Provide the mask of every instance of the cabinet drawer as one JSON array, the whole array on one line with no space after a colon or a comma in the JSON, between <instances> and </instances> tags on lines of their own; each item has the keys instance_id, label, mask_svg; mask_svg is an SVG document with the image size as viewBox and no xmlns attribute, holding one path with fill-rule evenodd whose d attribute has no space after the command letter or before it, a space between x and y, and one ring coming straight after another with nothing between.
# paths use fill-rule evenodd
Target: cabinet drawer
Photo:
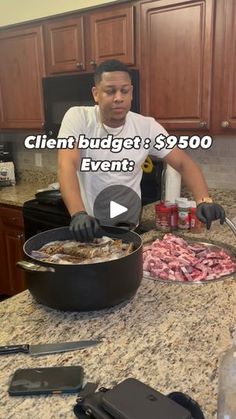
<instances>
[{"instance_id":1,"label":"cabinet drawer","mask_svg":"<svg viewBox=\"0 0 236 419\"><path fill-rule=\"evenodd\" d=\"M17 227L24 228L23 216L22 211L21 209L17 209L5 207L0 207L0 217L2 224L3 225Z\"/></svg>"}]
</instances>

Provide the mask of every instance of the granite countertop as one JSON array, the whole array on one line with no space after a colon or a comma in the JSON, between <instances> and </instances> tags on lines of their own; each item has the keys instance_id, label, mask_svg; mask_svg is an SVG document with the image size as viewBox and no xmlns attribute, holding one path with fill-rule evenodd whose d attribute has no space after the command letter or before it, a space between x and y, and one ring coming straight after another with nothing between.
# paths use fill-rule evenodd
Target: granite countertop
<instances>
[{"instance_id":1,"label":"granite countertop","mask_svg":"<svg viewBox=\"0 0 236 419\"><path fill-rule=\"evenodd\" d=\"M135 377L165 394L172 391L182 391L187 393L201 404L207 419L216 419L218 371L218 366L221 355L232 343L231 335L236 325L236 284L232 275L227 280L200 284L167 284L144 278L138 291L133 299L111 309L88 313L62 312L45 307L35 302L30 293L26 291L0 303L0 345L11 344L65 341L103 337L103 342L96 347L68 353L43 356L35 358L22 354L2 356L0 372L1 401L0 406L0 417L6 418L35 419L74 418L73 407L77 395L34 396L28 397L9 397L7 391L10 379L14 371L19 368L70 365L82 365L85 371L86 379L90 381L97 381L100 386L110 387L128 377ZM227 244L236 245L236 238L227 226L220 226L216 221L210 232L203 232L193 237L220 241ZM236 215L236 192L226 193L215 191L214 199L223 204L229 217ZM154 223L153 212L153 204L144 209L143 224ZM157 237L159 232L152 230L144 235L145 240Z\"/></svg>"},{"instance_id":2,"label":"granite countertop","mask_svg":"<svg viewBox=\"0 0 236 419\"><path fill-rule=\"evenodd\" d=\"M23 182L14 186L6 187L4 187L0 189L0 204L4 204L9 205L22 207L25 201L27 201L35 198L35 194L39 188L40 188L38 184L28 184L24 182Z\"/></svg>"},{"instance_id":3,"label":"granite countertop","mask_svg":"<svg viewBox=\"0 0 236 419\"><path fill-rule=\"evenodd\" d=\"M35 193L39 190L43 189L47 189L49 184L57 181L56 174L54 173L40 171L36 172L32 170L26 171L21 180L17 182L15 186L4 187L0 187L0 204L16 206L22 207L25 201L35 198Z\"/></svg>"}]
</instances>

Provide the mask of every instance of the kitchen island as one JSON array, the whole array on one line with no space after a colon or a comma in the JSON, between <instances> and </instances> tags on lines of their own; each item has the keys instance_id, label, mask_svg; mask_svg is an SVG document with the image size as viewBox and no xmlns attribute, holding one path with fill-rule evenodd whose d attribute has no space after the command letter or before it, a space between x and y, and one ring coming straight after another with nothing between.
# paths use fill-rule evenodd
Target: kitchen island
<instances>
[{"instance_id":1,"label":"kitchen island","mask_svg":"<svg viewBox=\"0 0 236 419\"><path fill-rule=\"evenodd\" d=\"M74 418L73 407L77 395L34 396L28 397L9 397L7 391L10 379L14 371L19 368L55 366L83 365L87 381L97 381L100 386L112 386L128 377L135 377L165 394L174 391L184 391L200 403L207 419L216 419L216 411L218 375L218 365L221 355L232 344L231 336L236 324L236 283L233 276L225 280L199 284L164 283L144 278L136 295L132 300L110 309L88 313L62 312L45 307L35 302L28 290L0 303L0 345L10 344L56 342L103 337L103 342L96 347L73 352L43 356L35 358L23 354L0 356L0 384L1 388L0 417L5 419L10 418L29 419ZM215 222L210 232L204 231L200 234L193 235L186 233L186 237L196 237L205 240L213 240L236 247L236 238L226 225L222 226ZM236 192L228 193L218 192L219 196L213 196L217 201L224 204L229 217L236 216ZM146 207L143 216L143 223L151 228L154 224L153 205ZM157 237L159 232L153 230L143 235L144 241Z\"/></svg>"}]
</instances>

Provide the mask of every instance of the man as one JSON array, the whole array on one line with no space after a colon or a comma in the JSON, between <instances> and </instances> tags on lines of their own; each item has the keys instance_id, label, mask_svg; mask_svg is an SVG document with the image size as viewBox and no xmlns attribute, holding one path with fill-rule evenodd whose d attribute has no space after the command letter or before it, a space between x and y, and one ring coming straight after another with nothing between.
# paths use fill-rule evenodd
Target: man
<instances>
[{"instance_id":1,"label":"man","mask_svg":"<svg viewBox=\"0 0 236 419\"><path fill-rule=\"evenodd\" d=\"M129 70L124 64L116 60L107 60L97 67L94 77L95 85L92 89L93 97L97 105L89 107L71 107L64 116L58 138L66 138L73 135L77 142L80 135L84 134L86 138L103 138L111 134L115 138L125 139L139 136L143 141L149 137L151 141L149 149L142 147L137 150L121 149L119 159L127 157L135 162L134 170L126 172L122 171L110 172L94 171L88 172L79 170L81 162L84 157L90 157L95 160L102 160L111 161L118 158L110 149L73 148L60 150L58 160L58 173L61 193L64 201L72 217L70 228L75 238L80 241L90 241L98 234L99 226L99 220L95 219L93 211L93 205L96 197L106 187L112 185L125 185L135 191L140 197L140 183L142 175L142 165L148 154L154 155L162 159L180 173L185 184L192 192L197 203L197 215L200 220L205 223L209 229L213 220L220 219L221 225L224 221L225 215L222 207L211 200L205 180L200 169L185 152L177 147L171 150L164 148L158 151L154 146L156 137L160 134L168 135L164 128L152 118L130 112L133 88Z\"/></svg>"}]
</instances>

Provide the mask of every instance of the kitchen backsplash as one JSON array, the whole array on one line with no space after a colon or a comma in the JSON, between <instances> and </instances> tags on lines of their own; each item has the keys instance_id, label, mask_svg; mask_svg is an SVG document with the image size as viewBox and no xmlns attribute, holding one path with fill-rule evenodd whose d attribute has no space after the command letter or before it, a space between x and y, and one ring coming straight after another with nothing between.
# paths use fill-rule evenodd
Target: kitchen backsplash
<instances>
[{"instance_id":1,"label":"kitchen backsplash","mask_svg":"<svg viewBox=\"0 0 236 419\"><path fill-rule=\"evenodd\" d=\"M188 152L196 162L200 165L207 180L208 186L211 188L236 189L236 138L232 136L218 136L214 138L212 148L208 150L201 149L188 151ZM27 174L32 173L32 169L35 173L35 176L42 171L55 181L57 168L57 150L27 150L24 146L24 139L28 134L10 133L8 134L0 134L0 141L13 141L14 145L13 149L16 172L19 178L27 178ZM42 167L36 167L35 162L35 152L42 154Z\"/></svg>"},{"instance_id":2,"label":"kitchen backsplash","mask_svg":"<svg viewBox=\"0 0 236 419\"><path fill-rule=\"evenodd\" d=\"M194 160L200 165L207 181L207 183L210 188L231 189L236 190L236 136L214 136L213 141L212 147L208 150L201 149L195 150L191 150L189 153Z\"/></svg>"}]
</instances>

